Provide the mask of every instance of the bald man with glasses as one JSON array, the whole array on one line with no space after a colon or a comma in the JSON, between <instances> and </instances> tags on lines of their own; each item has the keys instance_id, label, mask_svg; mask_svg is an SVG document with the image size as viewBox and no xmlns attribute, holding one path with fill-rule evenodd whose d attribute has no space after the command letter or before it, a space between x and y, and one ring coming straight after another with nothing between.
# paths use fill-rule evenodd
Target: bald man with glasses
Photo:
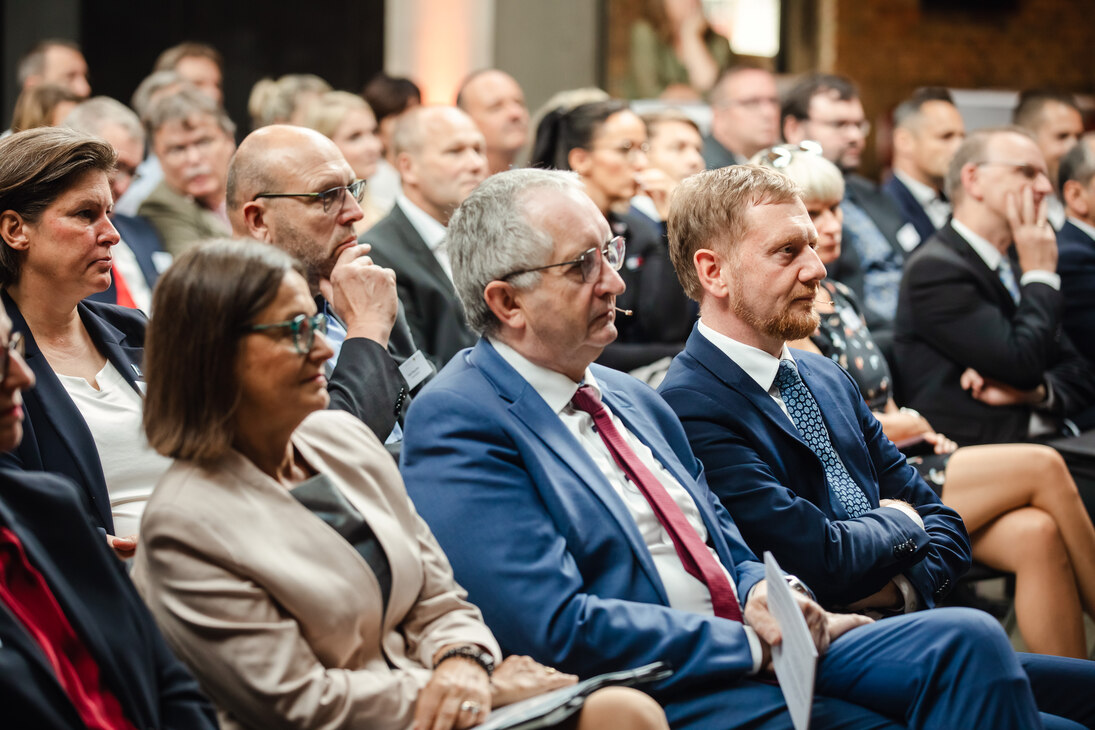
<instances>
[{"instance_id":1,"label":"bald man with glasses","mask_svg":"<svg viewBox=\"0 0 1095 730\"><path fill-rule=\"evenodd\" d=\"M415 358L416 348L397 298L395 273L372 262L368 245L358 245L353 225L364 216L359 204L365 192L365 181L353 178L353 171L337 147L326 137L306 128L274 124L254 131L241 144L228 169L227 204L234 235L272 243L303 262L320 313L326 315L328 328L325 335L335 351L327 372L332 407L352 412L397 454L402 437L400 422L412 391L434 373L421 356Z\"/></svg>"}]
</instances>

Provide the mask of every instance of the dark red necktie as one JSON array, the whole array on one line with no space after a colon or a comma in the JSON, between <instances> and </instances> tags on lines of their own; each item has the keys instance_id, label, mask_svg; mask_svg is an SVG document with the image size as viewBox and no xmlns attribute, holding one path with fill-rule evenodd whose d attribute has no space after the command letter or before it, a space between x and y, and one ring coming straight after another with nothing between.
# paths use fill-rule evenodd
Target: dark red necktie
<instances>
[{"instance_id":1,"label":"dark red necktie","mask_svg":"<svg viewBox=\"0 0 1095 730\"><path fill-rule=\"evenodd\" d=\"M617 464L642 493L671 539L678 555L688 573L705 584L710 592L714 612L716 616L742 622L742 615L740 606L726 574L659 479L644 465L639 457L628 445L613 423L610 415L591 386L582 385L572 399L573 406L592 415L598 433Z\"/></svg>"}]
</instances>

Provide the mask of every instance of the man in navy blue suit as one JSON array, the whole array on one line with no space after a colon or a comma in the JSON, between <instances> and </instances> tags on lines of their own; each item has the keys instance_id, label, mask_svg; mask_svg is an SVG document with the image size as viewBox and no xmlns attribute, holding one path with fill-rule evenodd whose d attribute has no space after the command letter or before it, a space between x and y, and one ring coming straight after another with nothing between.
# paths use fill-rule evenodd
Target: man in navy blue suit
<instances>
[{"instance_id":1,"label":"man in navy blue suit","mask_svg":"<svg viewBox=\"0 0 1095 730\"><path fill-rule=\"evenodd\" d=\"M943 192L945 176L950 161L965 135L964 123L949 91L940 87L924 87L917 90L894 110L893 175L882 185L882 189L900 210L905 222L913 225L921 241L925 241L946 224L952 210Z\"/></svg>"},{"instance_id":2,"label":"man in navy blue suit","mask_svg":"<svg viewBox=\"0 0 1095 730\"><path fill-rule=\"evenodd\" d=\"M172 263L172 256L163 249L158 233L148 221L140 217L123 215L114 211L110 217L122 240L111 249L114 260L111 284L105 291L90 296L91 300L136 307L148 313L151 303L151 292L158 277ZM114 148L118 156L116 169L110 181L113 199L116 204L136 177L136 171L144 156L145 134L137 115L122 103L108 97L101 96L79 103L64 120L64 125L102 138Z\"/></svg>"},{"instance_id":3,"label":"man in navy blue suit","mask_svg":"<svg viewBox=\"0 0 1095 730\"><path fill-rule=\"evenodd\" d=\"M771 550L781 564L813 587L822 605L905 613L934 606L970 564L970 546L960 516L943 504L885 435L850 376L829 358L788 348L786 343L810 335L819 324L813 301L826 269L814 250L818 237L797 188L789 179L764 168L741 168L691 177L676 193L669 221L670 251L683 286L701 305L701 317L682 354L675 359L659 391L680 417L695 454L704 462L708 484L736 520L748 545L756 552ZM1095 702L1075 702L1085 683L1095 682L1095 663L1023 655L1041 707L1089 723L1095 722Z\"/></svg>"},{"instance_id":4,"label":"man in navy blue suit","mask_svg":"<svg viewBox=\"0 0 1095 730\"><path fill-rule=\"evenodd\" d=\"M1059 184L1068 219L1058 232L1058 273L1061 277L1061 291L1064 304L1063 327L1076 347L1089 361L1095 363L1095 135L1089 133L1061 159Z\"/></svg>"},{"instance_id":5,"label":"man in navy blue suit","mask_svg":"<svg viewBox=\"0 0 1095 730\"><path fill-rule=\"evenodd\" d=\"M460 352L411 405L401 467L409 492L451 561L456 575L507 652L522 653L583 676L667 660L677 672L650 689L676 728L792 727L781 692L765 680L771 644L780 632L767 608L767 588L761 566L710 489L676 416L652 390L627 375L591 364L616 334L616 298L625 288L617 272L623 258L622 245L572 173L519 169L491 176L459 207L448 228L455 284L470 325L483 336L475 347ZM801 592L795 596L820 652L812 727L1039 727L1030 687L999 626L984 614L966 609L947 609L872 623L846 614L830 614Z\"/></svg>"}]
</instances>

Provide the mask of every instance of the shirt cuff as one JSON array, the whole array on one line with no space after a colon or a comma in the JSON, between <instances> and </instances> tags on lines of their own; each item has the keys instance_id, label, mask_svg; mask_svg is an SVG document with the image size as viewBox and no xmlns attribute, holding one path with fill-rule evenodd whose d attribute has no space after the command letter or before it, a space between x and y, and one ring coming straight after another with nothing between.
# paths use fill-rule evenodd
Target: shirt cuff
<instances>
[{"instance_id":1,"label":"shirt cuff","mask_svg":"<svg viewBox=\"0 0 1095 730\"><path fill-rule=\"evenodd\" d=\"M1032 270L1023 273L1020 279L1020 286L1024 286L1030 283L1039 282L1047 285L1057 291L1060 291L1061 285L1060 275L1056 273L1042 270Z\"/></svg>"},{"instance_id":2,"label":"shirt cuff","mask_svg":"<svg viewBox=\"0 0 1095 730\"><path fill-rule=\"evenodd\" d=\"M886 505L880 508L883 509L891 509L896 510L915 523L922 529L926 529L926 528L922 518L917 512L915 518L905 509L891 505ZM916 512L915 507L911 508L914 513Z\"/></svg>"},{"instance_id":3,"label":"shirt cuff","mask_svg":"<svg viewBox=\"0 0 1095 730\"><path fill-rule=\"evenodd\" d=\"M898 574L892 579L902 595L904 606L903 613L911 613L920 610L921 604L918 593L908 578L901 574Z\"/></svg>"},{"instance_id":4,"label":"shirt cuff","mask_svg":"<svg viewBox=\"0 0 1095 730\"><path fill-rule=\"evenodd\" d=\"M761 669L761 663L763 659L763 649L759 638L753 628L747 625L743 624L743 628L748 641L749 647L751 653L753 665L749 675L755 675L759 673Z\"/></svg>"}]
</instances>

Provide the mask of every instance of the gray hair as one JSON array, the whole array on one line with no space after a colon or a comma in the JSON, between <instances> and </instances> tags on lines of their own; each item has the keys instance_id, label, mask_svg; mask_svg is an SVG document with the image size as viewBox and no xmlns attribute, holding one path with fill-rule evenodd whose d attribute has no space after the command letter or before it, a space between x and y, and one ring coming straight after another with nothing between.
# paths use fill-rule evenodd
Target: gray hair
<instances>
[{"instance_id":1,"label":"gray hair","mask_svg":"<svg viewBox=\"0 0 1095 730\"><path fill-rule=\"evenodd\" d=\"M567 192L584 190L577 173L536 169L515 169L490 176L475 189L453 214L447 230L447 248L452 264L454 282L470 328L483 336L496 331L500 324L483 297L486 286L512 272L540 266L550 259L554 243L550 235L533 227L528 221L525 206L530 198L543 191ZM509 283L519 289L529 289L540 282L540 272L531 272L508 279Z\"/></svg>"},{"instance_id":2,"label":"gray hair","mask_svg":"<svg viewBox=\"0 0 1095 730\"><path fill-rule=\"evenodd\" d=\"M181 86L187 83L180 74L172 70L156 71L143 79L138 86L131 99L131 105L141 119L144 120L151 102L163 91L173 86Z\"/></svg>"},{"instance_id":3,"label":"gray hair","mask_svg":"<svg viewBox=\"0 0 1095 730\"><path fill-rule=\"evenodd\" d=\"M1078 144L1074 145L1072 149L1061 158L1059 168L1058 190L1062 191L1066 182L1072 180L1086 186L1095 175L1095 150L1091 149L1095 141L1095 134L1089 132L1082 136Z\"/></svg>"},{"instance_id":4,"label":"gray hair","mask_svg":"<svg viewBox=\"0 0 1095 730\"><path fill-rule=\"evenodd\" d=\"M222 107L209 97L192 86L186 84L176 92L154 99L150 105L145 116L146 125L153 134L169 122L185 122L197 116L206 115L211 116L226 135L234 139L235 125Z\"/></svg>"},{"instance_id":5,"label":"gray hair","mask_svg":"<svg viewBox=\"0 0 1095 730\"><path fill-rule=\"evenodd\" d=\"M947 170L944 186L944 192L953 204L957 204L964 195L964 191L961 177L962 169L968 164L978 164L986 161L987 149L990 141L993 137L1003 134L1015 134L1036 141L1032 133L1023 127L1015 125L982 128L970 133L956 151Z\"/></svg>"},{"instance_id":6,"label":"gray hair","mask_svg":"<svg viewBox=\"0 0 1095 730\"><path fill-rule=\"evenodd\" d=\"M111 124L117 125L126 131L132 139L143 146L145 138L144 130L137 115L133 111L117 100L106 96L98 96L79 103L67 116L63 121L64 126L100 137L102 129Z\"/></svg>"}]
</instances>

